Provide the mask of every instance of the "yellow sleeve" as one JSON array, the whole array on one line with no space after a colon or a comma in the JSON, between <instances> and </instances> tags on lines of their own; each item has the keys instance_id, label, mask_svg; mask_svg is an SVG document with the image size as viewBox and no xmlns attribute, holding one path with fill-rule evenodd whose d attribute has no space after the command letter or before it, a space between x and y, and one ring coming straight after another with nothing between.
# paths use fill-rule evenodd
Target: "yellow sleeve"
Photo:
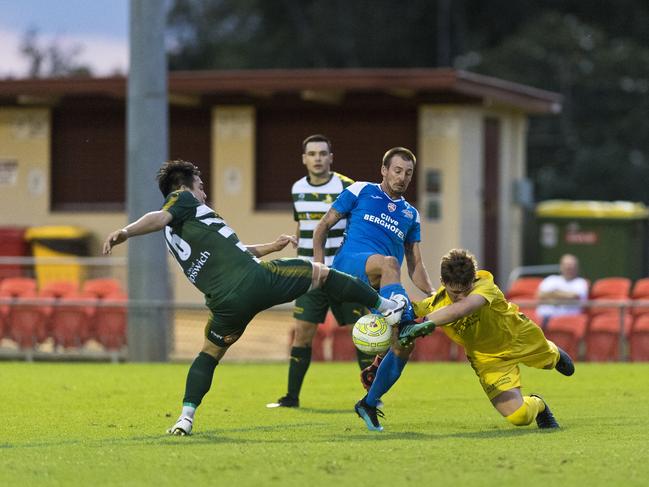
<instances>
[{"instance_id":1,"label":"yellow sleeve","mask_svg":"<svg viewBox=\"0 0 649 487\"><path fill-rule=\"evenodd\" d=\"M498 289L494 282L493 276L490 272L483 270L479 270L477 273L477 279L473 289L470 294L477 294L483 297L491 304L500 294Z\"/></svg>"}]
</instances>

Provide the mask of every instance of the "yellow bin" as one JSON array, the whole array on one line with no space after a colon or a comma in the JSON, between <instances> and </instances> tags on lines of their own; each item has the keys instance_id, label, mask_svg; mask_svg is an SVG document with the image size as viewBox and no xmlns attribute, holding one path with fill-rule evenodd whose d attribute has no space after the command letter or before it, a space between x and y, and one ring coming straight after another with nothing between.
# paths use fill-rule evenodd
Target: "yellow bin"
<instances>
[{"instance_id":1,"label":"yellow bin","mask_svg":"<svg viewBox=\"0 0 649 487\"><path fill-rule=\"evenodd\" d=\"M36 260L35 269L39 288L52 281L67 281L74 282L79 286L85 278L86 269L76 257L89 255L89 247L90 233L83 228L72 226L42 226L28 228L25 234L25 239L31 243L32 253Z\"/></svg>"}]
</instances>

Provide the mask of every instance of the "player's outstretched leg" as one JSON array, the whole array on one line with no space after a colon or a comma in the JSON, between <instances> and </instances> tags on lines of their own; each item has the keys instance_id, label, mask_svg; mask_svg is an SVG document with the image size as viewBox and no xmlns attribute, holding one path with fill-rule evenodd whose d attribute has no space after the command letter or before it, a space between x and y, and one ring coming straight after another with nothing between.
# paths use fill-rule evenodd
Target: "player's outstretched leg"
<instances>
[{"instance_id":1,"label":"player's outstretched leg","mask_svg":"<svg viewBox=\"0 0 649 487\"><path fill-rule=\"evenodd\" d=\"M402 319L403 313L408 307L409 301L404 295L395 295L388 300L388 299L382 297L380 298L391 304L387 309L382 310L380 306L378 309L384 317L386 322L390 326L396 326Z\"/></svg>"},{"instance_id":2,"label":"player's outstretched leg","mask_svg":"<svg viewBox=\"0 0 649 487\"><path fill-rule=\"evenodd\" d=\"M570 376L574 374L575 368L573 361L569 354L559 347L557 347L559 352L560 356L559 360L555 366L555 369L562 374L566 376Z\"/></svg>"},{"instance_id":3,"label":"player's outstretched leg","mask_svg":"<svg viewBox=\"0 0 649 487\"><path fill-rule=\"evenodd\" d=\"M399 321L404 322L415 320L415 314L414 309L403 285L399 282L392 283L381 286L379 293L382 297L401 303L405 302L402 314Z\"/></svg>"},{"instance_id":4,"label":"player's outstretched leg","mask_svg":"<svg viewBox=\"0 0 649 487\"><path fill-rule=\"evenodd\" d=\"M357 414L365 423L369 431L375 431L379 432L384 431L378 419L380 417L385 417L382 411L376 407L373 407L367 404L365 398L364 398L357 402L355 406L355 410Z\"/></svg>"},{"instance_id":5,"label":"player's outstretched leg","mask_svg":"<svg viewBox=\"0 0 649 487\"><path fill-rule=\"evenodd\" d=\"M362 304L368 308L376 308L385 317L386 321L389 325L393 325L397 323L401 320L403 312L407 305L407 299L400 301L393 299L387 299L381 296L372 288L367 284L357 278L330 268L325 268L327 272L327 276L321 286L321 287L326 294L338 301L347 302L356 302Z\"/></svg>"},{"instance_id":6,"label":"player's outstretched leg","mask_svg":"<svg viewBox=\"0 0 649 487\"><path fill-rule=\"evenodd\" d=\"M549 407L542 397L537 394L530 394L531 397L535 397L541 400L542 404L543 402L544 409L537 414L536 419L537 424L540 429L550 429L559 428L559 425Z\"/></svg>"}]
</instances>

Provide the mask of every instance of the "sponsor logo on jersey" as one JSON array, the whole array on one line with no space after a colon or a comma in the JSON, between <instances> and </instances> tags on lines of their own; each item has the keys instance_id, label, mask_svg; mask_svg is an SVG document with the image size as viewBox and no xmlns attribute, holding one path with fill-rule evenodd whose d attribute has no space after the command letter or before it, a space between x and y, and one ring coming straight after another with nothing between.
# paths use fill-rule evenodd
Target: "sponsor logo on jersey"
<instances>
[{"instance_id":1,"label":"sponsor logo on jersey","mask_svg":"<svg viewBox=\"0 0 649 487\"><path fill-rule=\"evenodd\" d=\"M195 284L198 275L211 255L210 251L203 251L191 264L189 268L186 271L187 276L190 281Z\"/></svg>"},{"instance_id":2,"label":"sponsor logo on jersey","mask_svg":"<svg viewBox=\"0 0 649 487\"><path fill-rule=\"evenodd\" d=\"M390 212L394 212L396 209L397 208L395 203L391 202L389 203L388 203L387 207Z\"/></svg>"},{"instance_id":3,"label":"sponsor logo on jersey","mask_svg":"<svg viewBox=\"0 0 649 487\"><path fill-rule=\"evenodd\" d=\"M365 214L363 217L364 220L371 222L383 227L397 235L401 240L404 240L405 236L404 232L398 228L399 222L397 220L384 213L381 213L380 217L375 215L369 214Z\"/></svg>"},{"instance_id":4,"label":"sponsor logo on jersey","mask_svg":"<svg viewBox=\"0 0 649 487\"><path fill-rule=\"evenodd\" d=\"M375 195L371 195L370 194L371 198L376 199L382 199L382 197L380 196Z\"/></svg>"},{"instance_id":5,"label":"sponsor logo on jersey","mask_svg":"<svg viewBox=\"0 0 649 487\"><path fill-rule=\"evenodd\" d=\"M413 219L414 217L414 216L413 212L407 209L403 209L405 210L402 210L402 214L407 218L409 219Z\"/></svg>"},{"instance_id":6,"label":"sponsor logo on jersey","mask_svg":"<svg viewBox=\"0 0 649 487\"><path fill-rule=\"evenodd\" d=\"M304 193L300 193L298 196L299 201L300 200L304 200L305 196L305 194Z\"/></svg>"}]
</instances>

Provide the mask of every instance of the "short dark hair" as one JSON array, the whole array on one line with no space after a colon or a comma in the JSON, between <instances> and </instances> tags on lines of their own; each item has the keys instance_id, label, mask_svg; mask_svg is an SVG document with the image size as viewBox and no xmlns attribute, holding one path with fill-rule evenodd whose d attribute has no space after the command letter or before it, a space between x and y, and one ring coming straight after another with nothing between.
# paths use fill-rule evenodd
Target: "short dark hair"
<instances>
[{"instance_id":1,"label":"short dark hair","mask_svg":"<svg viewBox=\"0 0 649 487\"><path fill-rule=\"evenodd\" d=\"M442 257L440 266L441 270L441 279L444 285L452 284L467 287L471 286L475 280L477 269L477 261L475 257L465 249L452 249L447 254Z\"/></svg>"},{"instance_id":2,"label":"short dark hair","mask_svg":"<svg viewBox=\"0 0 649 487\"><path fill-rule=\"evenodd\" d=\"M200 176L200 171L197 166L190 162L182 160L170 160L163 164L158 171L156 177L159 188L165 198L172 192L184 186L188 187L192 187L194 182L194 176Z\"/></svg>"},{"instance_id":3,"label":"short dark hair","mask_svg":"<svg viewBox=\"0 0 649 487\"><path fill-rule=\"evenodd\" d=\"M331 141L325 136L321 134L315 134L307 137L302 143L302 153L305 154L306 152L306 147L308 143L313 142L323 142L327 143L329 152L332 153L333 151L333 147Z\"/></svg>"},{"instance_id":4,"label":"short dark hair","mask_svg":"<svg viewBox=\"0 0 649 487\"><path fill-rule=\"evenodd\" d=\"M382 165L389 169L392 157L396 155L400 156L403 160L412 161L414 167L416 164L416 158L413 152L408 149L404 147L394 147L385 152L382 159Z\"/></svg>"}]
</instances>

